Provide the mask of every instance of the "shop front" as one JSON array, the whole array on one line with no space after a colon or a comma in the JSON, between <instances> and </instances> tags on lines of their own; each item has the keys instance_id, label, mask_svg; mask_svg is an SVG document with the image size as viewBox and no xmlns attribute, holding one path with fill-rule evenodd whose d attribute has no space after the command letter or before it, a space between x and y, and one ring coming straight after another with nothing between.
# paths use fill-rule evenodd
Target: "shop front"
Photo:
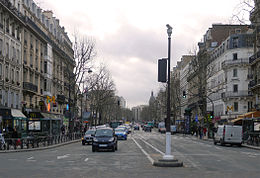
<instances>
[{"instance_id":1,"label":"shop front","mask_svg":"<svg viewBox=\"0 0 260 178\"><path fill-rule=\"evenodd\" d=\"M59 135L60 133L61 122L61 118L58 116L53 114L41 112L30 112L29 114L28 127L28 131L30 132L34 132L35 134L46 135Z\"/></svg>"},{"instance_id":2,"label":"shop front","mask_svg":"<svg viewBox=\"0 0 260 178\"><path fill-rule=\"evenodd\" d=\"M17 130L19 138L20 137L25 137L27 134L27 118L20 110L16 109L5 108L1 108L0 111L0 132L4 133L5 135L5 137L11 137L14 130L15 129Z\"/></svg>"}]
</instances>

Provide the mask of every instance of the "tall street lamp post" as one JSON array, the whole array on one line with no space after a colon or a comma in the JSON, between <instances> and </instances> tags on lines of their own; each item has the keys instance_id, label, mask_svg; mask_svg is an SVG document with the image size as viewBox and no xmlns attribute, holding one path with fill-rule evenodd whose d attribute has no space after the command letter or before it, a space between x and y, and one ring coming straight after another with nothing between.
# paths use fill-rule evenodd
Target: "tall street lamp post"
<instances>
[{"instance_id":1,"label":"tall street lamp post","mask_svg":"<svg viewBox=\"0 0 260 178\"><path fill-rule=\"evenodd\" d=\"M175 160L172 154L171 156L171 136L170 125L171 123L170 118L171 114L170 105L170 67L171 41L172 27L168 24L165 26L167 27L168 41L168 70L167 93L167 118L165 119L166 129L166 151L164 157L163 155L163 159L159 159L158 161L153 162L154 167L155 166L164 167L182 167L183 165L183 163L178 161L176 158ZM158 81L161 82L165 83L166 81L166 67L166 58L164 61L163 59L158 61L158 73L159 73L158 77Z\"/></svg>"},{"instance_id":2,"label":"tall street lamp post","mask_svg":"<svg viewBox=\"0 0 260 178\"><path fill-rule=\"evenodd\" d=\"M170 106L170 65L171 45L171 41L172 27L168 24L165 26L167 27L168 41L168 73L167 90L167 109L166 128L166 152L164 156L163 155L163 159L168 160L173 160L173 155L171 155L171 139L170 122L171 109Z\"/></svg>"}]
</instances>

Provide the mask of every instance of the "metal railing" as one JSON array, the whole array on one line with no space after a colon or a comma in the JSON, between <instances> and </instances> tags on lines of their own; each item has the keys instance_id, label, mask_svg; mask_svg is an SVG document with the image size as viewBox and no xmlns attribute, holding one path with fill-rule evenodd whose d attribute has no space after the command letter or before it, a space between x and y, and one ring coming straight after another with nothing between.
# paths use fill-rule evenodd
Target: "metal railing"
<instances>
[{"instance_id":1,"label":"metal railing","mask_svg":"<svg viewBox=\"0 0 260 178\"><path fill-rule=\"evenodd\" d=\"M41 147L45 147L57 144L64 143L75 140L82 139L80 138L84 135L81 133L73 133L69 134L65 134L50 136L37 136L39 137L30 136L23 138L5 138L5 143L1 142L0 143L0 150L9 150L24 149L37 148Z\"/></svg>"}]
</instances>

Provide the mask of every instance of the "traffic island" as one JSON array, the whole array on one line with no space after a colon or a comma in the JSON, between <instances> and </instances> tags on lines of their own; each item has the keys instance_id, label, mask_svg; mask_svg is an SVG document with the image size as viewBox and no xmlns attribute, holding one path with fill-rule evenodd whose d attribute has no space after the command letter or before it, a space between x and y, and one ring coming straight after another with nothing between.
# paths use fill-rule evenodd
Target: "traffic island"
<instances>
[{"instance_id":1,"label":"traffic island","mask_svg":"<svg viewBox=\"0 0 260 178\"><path fill-rule=\"evenodd\" d=\"M183 167L183 162L180 162L176 159L166 160L168 159L161 159L157 161L155 161L153 162L153 166L160 167Z\"/></svg>"}]
</instances>

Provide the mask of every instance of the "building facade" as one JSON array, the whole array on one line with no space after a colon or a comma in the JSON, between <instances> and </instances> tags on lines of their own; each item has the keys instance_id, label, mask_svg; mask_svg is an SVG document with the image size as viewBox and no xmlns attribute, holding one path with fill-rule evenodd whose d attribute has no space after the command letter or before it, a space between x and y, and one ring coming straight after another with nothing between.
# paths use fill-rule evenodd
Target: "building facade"
<instances>
[{"instance_id":1,"label":"building facade","mask_svg":"<svg viewBox=\"0 0 260 178\"><path fill-rule=\"evenodd\" d=\"M40 117L44 117L44 114L37 115L37 113L47 113L48 118L63 120L67 107L68 103L73 103L73 91L76 87L71 85L75 79L73 72L75 66L74 55L71 42L64 28L59 25L59 20L54 17L52 11L44 11L32 0L1 0L0 3L0 89L0 104L7 109L17 109L23 112L28 118Z\"/></svg>"},{"instance_id":2,"label":"building facade","mask_svg":"<svg viewBox=\"0 0 260 178\"><path fill-rule=\"evenodd\" d=\"M253 53L253 34L241 34L240 33L231 35L216 48L211 52L211 61L209 67L211 70L211 74L208 79L207 86L207 95L209 98L207 104L207 111L214 111L215 121L220 120L224 120L229 121L235 118L239 115L246 113L252 110L253 97L252 93L248 90L248 86L250 78L250 73L249 58Z\"/></svg>"}]
</instances>

